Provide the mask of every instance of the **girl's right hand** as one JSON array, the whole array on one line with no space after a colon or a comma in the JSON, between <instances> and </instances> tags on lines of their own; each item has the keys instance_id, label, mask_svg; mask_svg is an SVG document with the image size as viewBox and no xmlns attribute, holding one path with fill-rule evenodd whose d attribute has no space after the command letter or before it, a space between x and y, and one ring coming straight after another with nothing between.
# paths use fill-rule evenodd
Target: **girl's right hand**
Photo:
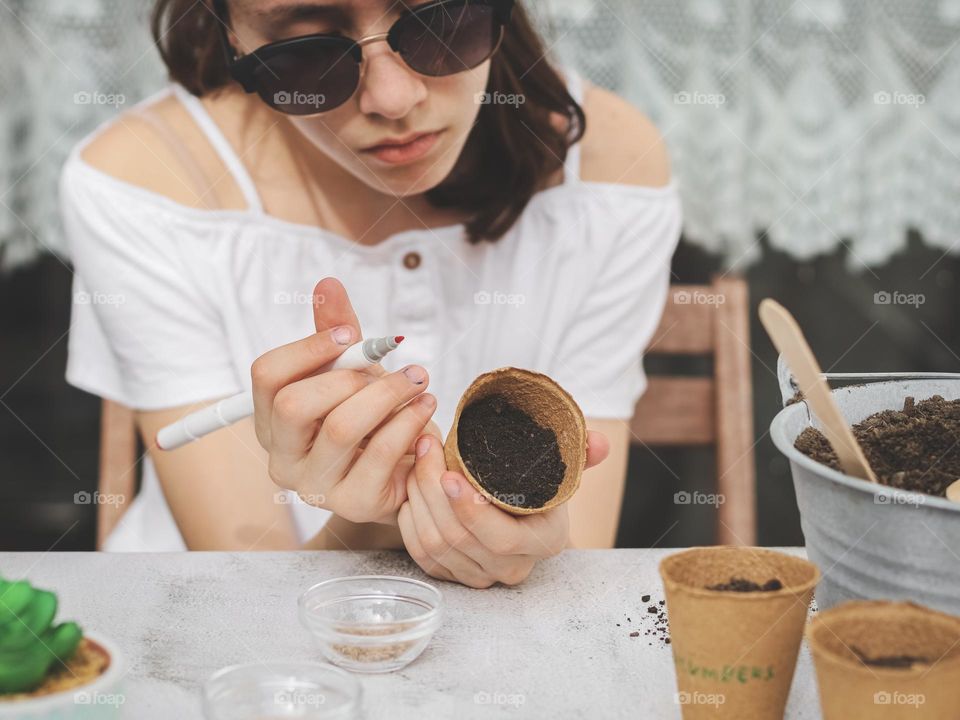
<instances>
[{"instance_id":1,"label":"girl's right hand","mask_svg":"<svg viewBox=\"0 0 960 720\"><path fill-rule=\"evenodd\" d=\"M269 476L278 486L297 492L306 502L327 509L352 522L396 522L396 514L406 498L406 478L412 462L408 455L418 435L425 431L440 435L431 419L437 399L425 390L430 380L425 369L415 364L389 374L377 365L378 373L344 369L317 372L361 338L358 322L340 282L328 277L313 292L322 299L314 304L317 333L263 354L251 366L257 439L269 454ZM329 329L330 319L339 319L343 324Z\"/></svg>"}]
</instances>

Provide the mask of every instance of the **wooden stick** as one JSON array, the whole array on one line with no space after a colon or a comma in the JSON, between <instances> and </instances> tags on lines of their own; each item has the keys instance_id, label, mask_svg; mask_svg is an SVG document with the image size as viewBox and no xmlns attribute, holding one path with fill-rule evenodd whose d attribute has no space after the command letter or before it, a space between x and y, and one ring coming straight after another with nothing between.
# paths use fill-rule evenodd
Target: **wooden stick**
<instances>
[{"instance_id":1,"label":"wooden stick","mask_svg":"<svg viewBox=\"0 0 960 720\"><path fill-rule=\"evenodd\" d=\"M782 305L769 298L760 302L759 313L761 321L779 352L783 354L803 396L823 425L823 432L838 456L840 465L846 474L874 482L878 482L851 429L836 403L824 378L819 365L794 318Z\"/></svg>"}]
</instances>

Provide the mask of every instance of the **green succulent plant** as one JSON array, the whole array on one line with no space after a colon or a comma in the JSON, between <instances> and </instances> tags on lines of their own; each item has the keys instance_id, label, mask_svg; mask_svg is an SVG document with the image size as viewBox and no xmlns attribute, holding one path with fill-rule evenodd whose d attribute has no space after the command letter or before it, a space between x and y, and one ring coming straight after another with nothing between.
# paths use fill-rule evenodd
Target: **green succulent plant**
<instances>
[{"instance_id":1,"label":"green succulent plant","mask_svg":"<svg viewBox=\"0 0 960 720\"><path fill-rule=\"evenodd\" d=\"M82 631L75 622L53 623L57 611L58 603L55 593L34 588L26 581L7 581L0 577L0 693L26 692L39 685L55 663L65 662L74 654L82 637Z\"/></svg>"}]
</instances>

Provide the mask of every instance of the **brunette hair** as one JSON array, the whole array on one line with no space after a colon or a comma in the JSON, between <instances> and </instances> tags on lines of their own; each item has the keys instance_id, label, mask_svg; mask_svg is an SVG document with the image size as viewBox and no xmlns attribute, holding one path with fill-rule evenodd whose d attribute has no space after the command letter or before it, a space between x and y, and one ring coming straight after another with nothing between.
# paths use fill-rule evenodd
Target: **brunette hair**
<instances>
[{"instance_id":1,"label":"brunette hair","mask_svg":"<svg viewBox=\"0 0 960 720\"><path fill-rule=\"evenodd\" d=\"M523 98L522 104L488 103L481 105L478 119L453 170L442 183L425 194L433 206L466 211L468 240L473 243L497 240L513 225L535 192L543 188L549 175L561 167L569 148L583 136L586 122L582 107L572 98L560 76L546 60L544 45L518 0L497 53L492 58L487 92ZM170 77L198 97L233 83L229 75L218 22L230 22L216 16L208 0L156 0L151 19L151 31ZM550 117L557 113L567 121L558 128Z\"/></svg>"}]
</instances>

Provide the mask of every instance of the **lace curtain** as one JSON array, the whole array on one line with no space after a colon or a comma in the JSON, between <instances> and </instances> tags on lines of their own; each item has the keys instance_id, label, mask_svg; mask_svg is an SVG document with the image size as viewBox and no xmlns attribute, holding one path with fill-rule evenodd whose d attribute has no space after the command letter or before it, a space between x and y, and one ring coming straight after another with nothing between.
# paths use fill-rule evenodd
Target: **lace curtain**
<instances>
[{"instance_id":1,"label":"lace curtain","mask_svg":"<svg viewBox=\"0 0 960 720\"><path fill-rule=\"evenodd\" d=\"M632 101L651 116L667 139L685 205L685 234L690 241L721 255L730 267L741 267L759 258L758 231L766 231L771 245L801 259L844 247L852 270L882 263L905 247L908 229L918 230L926 243L951 253L960 249L960 0L527 0L545 34L551 54ZM0 90L4 94L0 114L0 266L11 267L42 251L63 251L56 213L56 180L59 167L71 145L116 109L109 96L130 104L163 84L163 73L146 31L150 0L5 0L0 5Z\"/></svg>"},{"instance_id":2,"label":"lace curtain","mask_svg":"<svg viewBox=\"0 0 960 720\"><path fill-rule=\"evenodd\" d=\"M163 85L164 73L149 35L149 0L0 0L0 269L8 269L29 261L42 252L66 253L58 216L57 183L62 164L73 145L102 121Z\"/></svg>"}]
</instances>

